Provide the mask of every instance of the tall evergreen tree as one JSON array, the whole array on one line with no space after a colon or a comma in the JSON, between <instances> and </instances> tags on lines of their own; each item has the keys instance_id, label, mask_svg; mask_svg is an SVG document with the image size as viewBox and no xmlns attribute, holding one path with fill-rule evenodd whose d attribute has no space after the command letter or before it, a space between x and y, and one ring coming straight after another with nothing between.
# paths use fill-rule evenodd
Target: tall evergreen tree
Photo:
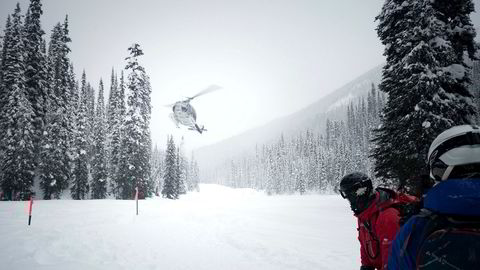
<instances>
[{"instance_id":1,"label":"tall evergreen tree","mask_svg":"<svg viewBox=\"0 0 480 270\"><path fill-rule=\"evenodd\" d=\"M83 71L81 82L81 86L79 98L79 106L76 117L76 130L74 144L74 162L73 181L71 191L72 198L77 199L86 199L89 189L88 181L89 177L89 159L88 155L89 143L87 139L88 120L87 115L88 97L88 83L87 83L85 71Z\"/></svg>"},{"instance_id":2,"label":"tall evergreen tree","mask_svg":"<svg viewBox=\"0 0 480 270\"><path fill-rule=\"evenodd\" d=\"M107 187L107 166L106 151L105 147L106 143L106 122L104 100L104 88L102 80L100 80L98 96L96 107L95 123L94 128L94 139L93 137L94 145L94 154L92 162L92 199L102 199L106 197Z\"/></svg>"},{"instance_id":3,"label":"tall evergreen tree","mask_svg":"<svg viewBox=\"0 0 480 270\"><path fill-rule=\"evenodd\" d=\"M123 158L123 164L126 164L125 156L122 153L122 145L124 128L123 125L125 121L126 114L125 99L125 85L123 72L122 70L120 79L120 83L118 86L116 97L114 103L116 108L111 108L113 116L111 121L113 121L111 129L111 137L109 153L109 173L111 181L111 189L116 197L118 197L116 191L118 190L117 186L121 186L124 180L123 180L120 174L119 165L121 159Z\"/></svg>"},{"instance_id":4,"label":"tall evergreen tree","mask_svg":"<svg viewBox=\"0 0 480 270\"><path fill-rule=\"evenodd\" d=\"M11 16L9 15L8 14L7 19L5 26L3 40L1 48L0 69L0 86L2 82L3 72L4 69L5 71L5 65L4 65L6 57L7 50L4 48L8 47L12 24L11 23ZM3 93L1 91L0 93L0 98L2 97L1 94ZM3 88L0 88L0 92L2 89ZM5 105L1 106L2 107Z\"/></svg>"},{"instance_id":5,"label":"tall evergreen tree","mask_svg":"<svg viewBox=\"0 0 480 270\"><path fill-rule=\"evenodd\" d=\"M110 87L109 96L107 106L107 119L109 142L111 138L115 125L115 119L117 115L117 111L118 89L118 81L115 75L113 68L112 67L112 72L111 76Z\"/></svg>"},{"instance_id":6,"label":"tall evergreen tree","mask_svg":"<svg viewBox=\"0 0 480 270\"><path fill-rule=\"evenodd\" d=\"M151 163L151 167L152 173L151 171L152 179L155 184L155 194L158 196L163 186L163 179L165 163L165 156L163 152L158 149L157 145L156 144L152 153Z\"/></svg>"},{"instance_id":7,"label":"tall evergreen tree","mask_svg":"<svg viewBox=\"0 0 480 270\"><path fill-rule=\"evenodd\" d=\"M33 118L34 135L35 155L36 159L39 159L40 148L42 144L42 139L45 126L46 110L45 102L48 94L48 80L47 57L45 53L42 49L43 38L42 37L45 33L41 27L40 18L43 13L40 0L31 0L25 19L23 34L23 41L25 48L24 56L25 70L25 76L26 96L31 104L34 113Z\"/></svg>"},{"instance_id":8,"label":"tall evergreen tree","mask_svg":"<svg viewBox=\"0 0 480 270\"><path fill-rule=\"evenodd\" d=\"M7 106L8 102L8 93L5 88L3 81L3 77L6 70L7 55L8 47L12 45L11 38L12 26L11 17L10 13L7 17L6 25L5 26L2 47L2 52L0 60L0 138L6 136L6 130L1 127L2 123L7 122L6 114L5 110ZM0 187L5 188L9 187L10 190L12 184L2 184L4 180L0 177ZM4 160L5 158L0 148L0 160ZM11 190L6 191L4 190L5 193L10 193L11 196ZM1 140L0 145L1 147Z\"/></svg>"},{"instance_id":9,"label":"tall evergreen tree","mask_svg":"<svg viewBox=\"0 0 480 270\"><path fill-rule=\"evenodd\" d=\"M71 166L72 174L70 179L73 179L73 168L76 161L74 160L75 156L75 148L77 132L77 125L79 106L80 97L79 96L79 83L74 72L73 63L70 63L69 68L68 76L69 76L67 83L68 83L68 87L70 91L69 96L69 101L68 106L69 110L67 112L67 120L69 124L69 130L68 143L70 148L71 158Z\"/></svg>"},{"instance_id":10,"label":"tall evergreen tree","mask_svg":"<svg viewBox=\"0 0 480 270\"><path fill-rule=\"evenodd\" d=\"M94 88L89 84L91 83L87 83L86 101L87 109L86 115L87 119L87 132L86 137L89 145L87 153L89 160L90 163L93 158L94 154L93 155L94 147L94 136L95 114L95 92Z\"/></svg>"},{"instance_id":11,"label":"tall evergreen tree","mask_svg":"<svg viewBox=\"0 0 480 270\"><path fill-rule=\"evenodd\" d=\"M179 195L178 184L179 181L177 171L178 173L177 166L176 147L172 136L170 136L167 143L167 147L165 159L165 166L164 183L162 191L162 196L171 199L178 199Z\"/></svg>"},{"instance_id":12,"label":"tall evergreen tree","mask_svg":"<svg viewBox=\"0 0 480 270\"><path fill-rule=\"evenodd\" d=\"M383 112L382 125L377 131L374 141L377 145L373 152L376 175L388 182L403 185L408 178L426 171L425 161L429 145L440 132L454 125L471 123L473 114L475 113L471 95L468 90L470 67L468 57L473 58L474 54L473 37L476 35L468 15L473 11L473 3L468 0L452 1L448 0L426 1L411 0L405 1L387 0L384 5L382 11L378 17L379 25L377 30L382 43L386 45L385 50L387 62L383 70L383 79L379 89L388 94L389 98Z\"/></svg>"},{"instance_id":13,"label":"tall evergreen tree","mask_svg":"<svg viewBox=\"0 0 480 270\"><path fill-rule=\"evenodd\" d=\"M107 181L109 181L109 188L112 188L112 182L113 176L111 168L112 152L112 137L114 130L114 124L116 113L116 94L118 86L117 87L118 82L115 75L113 67L112 71L110 83L110 89L108 99L106 106L106 126L107 124L106 133L106 147L107 169Z\"/></svg>"},{"instance_id":14,"label":"tall evergreen tree","mask_svg":"<svg viewBox=\"0 0 480 270\"><path fill-rule=\"evenodd\" d=\"M150 133L151 97L150 99L151 89L149 79L143 67L138 63L138 59L143 53L138 44L134 44L129 49L131 55L125 59L128 61L126 68L129 73L127 86L129 91L128 104L128 110L124 125L125 133L129 135L124 137L122 143L122 151L125 151L126 155L123 161L125 163L120 166L121 173L120 177L128 181L122 188L121 193L121 198L131 198L135 188L138 187L140 195L149 196L153 193L153 185L150 174L151 142Z\"/></svg>"},{"instance_id":15,"label":"tall evergreen tree","mask_svg":"<svg viewBox=\"0 0 480 270\"><path fill-rule=\"evenodd\" d=\"M25 200L31 193L31 188L33 184L35 162L34 158L33 137L34 130L32 125L33 111L29 101L26 96L24 69L25 71L24 54L24 46L22 38L22 14L18 3L12 17L11 26L7 23L1 73L2 80L1 81L2 103L0 123L0 152L2 152L2 158L0 162L0 182L2 189L10 200L19 195Z\"/></svg>"},{"instance_id":16,"label":"tall evergreen tree","mask_svg":"<svg viewBox=\"0 0 480 270\"><path fill-rule=\"evenodd\" d=\"M72 154L71 143L73 139L73 124L71 121L69 113L72 108L71 99L72 88L70 62L67 54L71 51L67 44L71 41L68 35L68 19L67 16L63 24L58 23L53 29L48 50L49 88L46 102L47 112L45 119L44 144L41 150L41 162L40 167L41 171L40 180L40 185L43 191L44 199L59 198L62 191L68 187L72 177Z\"/></svg>"},{"instance_id":17,"label":"tall evergreen tree","mask_svg":"<svg viewBox=\"0 0 480 270\"><path fill-rule=\"evenodd\" d=\"M191 179L190 181L192 189L190 191L196 190L198 193L200 190L199 184L200 180L199 167L197 162L192 155L191 166Z\"/></svg>"},{"instance_id":18,"label":"tall evergreen tree","mask_svg":"<svg viewBox=\"0 0 480 270\"><path fill-rule=\"evenodd\" d=\"M179 194L186 194L187 190L187 180L188 176L187 165L188 165L183 151L184 142L184 138L182 137L179 145L177 148L177 166L178 184L178 188Z\"/></svg>"}]
</instances>

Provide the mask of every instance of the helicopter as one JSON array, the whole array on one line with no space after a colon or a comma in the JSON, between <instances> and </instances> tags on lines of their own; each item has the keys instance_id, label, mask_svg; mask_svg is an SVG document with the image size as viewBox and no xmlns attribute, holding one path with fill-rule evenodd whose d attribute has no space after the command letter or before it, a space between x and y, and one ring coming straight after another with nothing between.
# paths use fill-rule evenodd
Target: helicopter
<instances>
[{"instance_id":1,"label":"helicopter","mask_svg":"<svg viewBox=\"0 0 480 270\"><path fill-rule=\"evenodd\" d=\"M210 85L210 86L191 97L187 97L185 100L176 102L173 104L167 106L172 108L173 113L170 114L170 117L179 129L179 124L186 126L191 130L196 130L201 134L206 130L202 124L201 128L196 122L197 115L195 110L190 103L191 100L202 95L221 89L221 87L216 85Z\"/></svg>"}]
</instances>

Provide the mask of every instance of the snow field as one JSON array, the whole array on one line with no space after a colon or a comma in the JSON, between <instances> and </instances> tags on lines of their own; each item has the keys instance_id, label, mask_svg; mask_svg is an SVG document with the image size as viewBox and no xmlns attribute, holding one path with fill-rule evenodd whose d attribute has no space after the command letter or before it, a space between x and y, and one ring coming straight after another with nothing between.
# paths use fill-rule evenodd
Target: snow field
<instances>
[{"instance_id":1,"label":"snow field","mask_svg":"<svg viewBox=\"0 0 480 270\"><path fill-rule=\"evenodd\" d=\"M310 195L270 196L248 189L233 189L221 186L203 184L200 193L187 194L175 201L159 198L139 201L139 215L135 216L135 201L109 200L94 200L76 201L72 200L34 201L32 226L27 226L28 216L27 202L0 202L0 269L249 269L357 269L359 265L359 245L356 233L356 221L344 200L339 195Z\"/></svg>"}]
</instances>

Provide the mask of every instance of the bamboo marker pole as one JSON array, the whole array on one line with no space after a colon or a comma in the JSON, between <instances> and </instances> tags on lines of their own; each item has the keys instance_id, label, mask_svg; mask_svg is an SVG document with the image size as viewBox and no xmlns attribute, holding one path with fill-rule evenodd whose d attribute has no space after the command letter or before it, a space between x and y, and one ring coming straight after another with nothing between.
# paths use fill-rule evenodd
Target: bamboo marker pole
<instances>
[{"instance_id":1,"label":"bamboo marker pole","mask_svg":"<svg viewBox=\"0 0 480 270\"><path fill-rule=\"evenodd\" d=\"M136 215L138 215L138 187L135 188L136 192L135 196L136 204Z\"/></svg>"}]
</instances>

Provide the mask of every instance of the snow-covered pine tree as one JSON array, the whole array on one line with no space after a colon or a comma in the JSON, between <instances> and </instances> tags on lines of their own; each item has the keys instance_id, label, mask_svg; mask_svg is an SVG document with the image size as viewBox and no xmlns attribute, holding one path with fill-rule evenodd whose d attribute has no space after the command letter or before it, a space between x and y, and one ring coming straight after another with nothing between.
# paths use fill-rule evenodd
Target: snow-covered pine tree
<instances>
[{"instance_id":1,"label":"snow-covered pine tree","mask_svg":"<svg viewBox=\"0 0 480 270\"><path fill-rule=\"evenodd\" d=\"M75 155L75 145L77 125L76 120L77 122L77 115L79 108L79 83L74 72L73 63L70 63L68 77L69 75L68 83L70 91L69 98L69 102L68 107L70 108L67 112L67 120L70 125L71 132L69 134L69 138L68 138L70 149L70 153L72 153L71 158L71 163L72 175L73 173L73 168L75 161L74 159ZM73 179L73 174L70 178Z\"/></svg>"},{"instance_id":2,"label":"snow-covered pine tree","mask_svg":"<svg viewBox=\"0 0 480 270\"><path fill-rule=\"evenodd\" d=\"M106 148L105 150L106 142L106 122L104 100L104 88L102 80L100 80L99 87L96 109L94 129L93 134L93 139L94 145L92 165L92 181L91 185L92 197L94 199L102 199L106 197L107 189L107 165Z\"/></svg>"},{"instance_id":3,"label":"snow-covered pine tree","mask_svg":"<svg viewBox=\"0 0 480 270\"><path fill-rule=\"evenodd\" d=\"M2 79L1 89L2 93L2 103L0 123L0 152L2 152L2 158L0 161L0 179L1 187L8 199L27 199L31 193L31 189L33 182L35 165L34 154L34 129L32 124L33 118L33 111L31 105L26 96L25 81L24 70L25 72L24 53L24 49L22 37L22 14L18 3L12 16L12 21L10 27L8 24L5 33L4 57L2 63L1 75Z\"/></svg>"},{"instance_id":4,"label":"snow-covered pine tree","mask_svg":"<svg viewBox=\"0 0 480 270\"><path fill-rule=\"evenodd\" d=\"M178 183L179 185L179 194L186 194L187 190L187 184L188 172L187 167L188 163L185 157L183 149L184 147L184 139L182 135L181 141L177 149L177 168L178 172L177 172L179 179Z\"/></svg>"},{"instance_id":5,"label":"snow-covered pine tree","mask_svg":"<svg viewBox=\"0 0 480 270\"><path fill-rule=\"evenodd\" d=\"M199 173L200 175L198 164L193 155L193 153L191 158L190 165L190 172L189 176L190 180L189 182L190 186L189 187L189 191L191 191L195 190L195 191L199 192L200 188L199 187L200 177Z\"/></svg>"},{"instance_id":6,"label":"snow-covered pine tree","mask_svg":"<svg viewBox=\"0 0 480 270\"><path fill-rule=\"evenodd\" d=\"M176 150L177 152L175 156L176 158L175 163L176 175L175 188L178 192L179 195L187 193L186 192L184 182L184 176L181 174L183 173L181 167L181 159L179 148L180 150L180 146L176 148Z\"/></svg>"},{"instance_id":7,"label":"snow-covered pine tree","mask_svg":"<svg viewBox=\"0 0 480 270\"><path fill-rule=\"evenodd\" d=\"M167 148L165 158L165 173L163 177L164 181L162 192L162 196L171 199L179 199L178 184L178 179L176 161L177 160L175 142L174 144L173 136L169 136L167 143Z\"/></svg>"},{"instance_id":8,"label":"snow-covered pine tree","mask_svg":"<svg viewBox=\"0 0 480 270\"><path fill-rule=\"evenodd\" d=\"M112 150L112 137L114 125L115 116L116 112L116 99L118 84L118 80L116 80L115 72L113 68L112 69L110 84L110 89L108 98L106 106L106 126L107 124L106 133L106 146L107 170L108 174L107 181L109 181L109 189L111 186L112 180L111 166L110 166Z\"/></svg>"},{"instance_id":9,"label":"snow-covered pine tree","mask_svg":"<svg viewBox=\"0 0 480 270\"><path fill-rule=\"evenodd\" d=\"M71 116L70 117L74 120L69 120L74 123L76 118L76 112L78 111L79 105L79 83L77 79L76 80L76 75L74 71L73 63L70 63L69 76L70 76L69 81L70 86L71 90L70 97L70 103L72 110Z\"/></svg>"},{"instance_id":10,"label":"snow-covered pine tree","mask_svg":"<svg viewBox=\"0 0 480 270\"><path fill-rule=\"evenodd\" d=\"M299 159L292 161L291 162L293 166L293 170L289 177L293 178L295 181L295 191L300 193L301 195L305 193L307 188L306 177L304 173L305 172L303 169L304 163L303 165L301 161L302 160Z\"/></svg>"},{"instance_id":11,"label":"snow-covered pine tree","mask_svg":"<svg viewBox=\"0 0 480 270\"><path fill-rule=\"evenodd\" d=\"M122 151L124 151L126 164L122 164L121 171L121 177L127 181L122 187L121 193L121 197L125 199L131 198L134 193L135 187L138 187L140 196L151 196L153 189L153 184L151 180L150 172L151 144L150 129L149 125L151 116L151 97L150 99L151 89L149 79L143 67L138 63L138 59L143 53L138 44L134 44L128 49L131 55L125 59L128 61L126 69L129 73L127 86L129 91L128 104L128 110L125 121L125 133L129 136L124 136L122 144Z\"/></svg>"},{"instance_id":12,"label":"snow-covered pine tree","mask_svg":"<svg viewBox=\"0 0 480 270\"><path fill-rule=\"evenodd\" d=\"M87 116L88 110L87 108L88 104L88 85L85 72L84 70L82 74L80 93L79 96L79 107L77 113L75 138L74 143L74 166L71 190L72 199L84 199L88 196L89 186L88 182L89 176L89 161L88 152L89 146L87 138L88 120Z\"/></svg>"},{"instance_id":13,"label":"snow-covered pine tree","mask_svg":"<svg viewBox=\"0 0 480 270\"><path fill-rule=\"evenodd\" d=\"M379 24L377 29L379 37L384 45L387 62L383 70L383 79L379 89L390 96L383 112L382 125L377 131L374 141L377 145L373 152L376 175L384 180L386 184L390 183L403 185L408 178L425 172L426 168L425 160L430 143L442 131L454 125L471 123L475 110L468 90L470 62L474 52L473 39L475 32L468 15L473 11L473 3L469 0L454 1L446 0L431 1L427 0L417 0L401 1L387 0L378 18Z\"/></svg>"},{"instance_id":14,"label":"snow-covered pine tree","mask_svg":"<svg viewBox=\"0 0 480 270\"><path fill-rule=\"evenodd\" d=\"M380 119L378 117L379 115L378 106L377 95L377 91L375 86L372 82L370 93L369 91L367 98L368 114L368 121L369 131L373 130L379 124L375 121Z\"/></svg>"},{"instance_id":15,"label":"snow-covered pine tree","mask_svg":"<svg viewBox=\"0 0 480 270\"><path fill-rule=\"evenodd\" d=\"M23 31L23 41L25 50L24 54L26 95L33 109L33 120L34 133L33 133L35 149L35 157L38 161L41 146L43 143L42 141L44 129L46 113L46 108L45 103L48 93L48 79L47 58L46 54L42 51L43 36L45 33L41 27L40 18L43 12L40 0L31 0L25 19Z\"/></svg>"},{"instance_id":16,"label":"snow-covered pine tree","mask_svg":"<svg viewBox=\"0 0 480 270\"><path fill-rule=\"evenodd\" d=\"M8 101L8 94L4 89L3 80L3 76L5 72L5 63L7 58L6 55L8 50L6 49L11 43L10 39L12 27L11 17L10 13L7 17L7 19L4 31L4 35L2 38L2 52L0 60L0 124L7 121L5 116L5 109L7 105ZM0 128L0 137L4 137L5 133L4 129ZM4 157L2 151L0 151L0 160L4 160ZM0 177L0 182L4 181ZM4 185L0 183L0 188ZM5 193L11 193L10 191ZM1 146L1 141L0 144Z\"/></svg>"},{"instance_id":17,"label":"snow-covered pine tree","mask_svg":"<svg viewBox=\"0 0 480 270\"><path fill-rule=\"evenodd\" d=\"M191 160L186 160L186 177L185 184L187 192L193 191L194 190L193 186L192 175L192 171L193 169ZM192 154L192 159L193 157L193 152Z\"/></svg>"},{"instance_id":18,"label":"snow-covered pine tree","mask_svg":"<svg viewBox=\"0 0 480 270\"><path fill-rule=\"evenodd\" d=\"M115 120L117 112L117 103L118 81L113 68L112 69L110 84L110 88L108 100L106 108L106 112L107 124L108 127L107 132L108 136L108 143L110 144L111 139L113 131L115 124Z\"/></svg>"},{"instance_id":19,"label":"snow-covered pine tree","mask_svg":"<svg viewBox=\"0 0 480 270\"><path fill-rule=\"evenodd\" d=\"M230 170L228 176L227 180L226 178L226 183L221 183L221 184L229 186L235 188L237 187L236 178L237 180L237 167L234 161L235 160L230 160L230 162L229 166Z\"/></svg>"},{"instance_id":20,"label":"snow-covered pine tree","mask_svg":"<svg viewBox=\"0 0 480 270\"><path fill-rule=\"evenodd\" d=\"M120 159L127 156L122 156L122 141L124 128L123 125L125 121L126 110L125 101L125 87L123 71L121 73L120 83L118 86L118 91L116 95L115 108L110 108L114 111L112 119L111 136L109 155L109 169L110 187L116 198L118 198L117 190L118 190L117 186L121 185L123 180L121 178L119 168ZM126 164L126 159L122 164Z\"/></svg>"},{"instance_id":21,"label":"snow-covered pine tree","mask_svg":"<svg viewBox=\"0 0 480 270\"><path fill-rule=\"evenodd\" d=\"M6 39L5 41L5 36L0 36L0 38L2 42L0 42L0 70L4 69L3 68L3 59L5 58L5 54L6 52L4 50ZM5 26L4 33L8 32L7 29L9 29L11 26L11 18L9 14L7 17L7 21ZM1 71L0 73L0 86L1 84ZM1 91L1 87L0 89Z\"/></svg>"},{"instance_id":22,"label":"snow-covered pine tree","mask_svg":"<svg viewBox=\"0 0 480 270\"><path fill-rule=\"evenodd\" d=\"M40 185L43 191L44 199L59 198L62 191L68 187L72 177L71 142L73 139L73 124L70 120L69 113L73 106L70 98L72 91L71 87L70 62L68 55L70 51L68 44L71 41L68 35L68 17L66 17L64 24L57 23L52 31L48 52L49 90L46 101L47 113L45 123L44 144L41 150L40 179Z\"/></svg>"},{"instance_id":23,"label":"snow-covered pine tree","mask_svg":"<svg viewBox=\"0 0 480 270\"><path fill-rule=\"evenodd\" d=\"M86 118L87 116L87 125L86 136L88 143L88 148L87 155L89 159L89 163L90 165L94 155L93 150L94 152L94 143L93 139L94 135L95 113L95 91L93 87L92 87L90 83L87 83L86 101L87 109Z\"/></svg>"},{"instance_id":24,"label":"snow-covered pine tree","mask_svg":"<svg viewBox=\"0 0 480 270\"><path fill-rule=\"evenodd\" d=\"M152 173L151 171L152 179L155 184L155 194L158 196L163 186L163 179L165 163L165 155L162 150L161 152L158 148L156 144L152 153L151 163L151 167Z\"/></svg>"}]
</instances>

